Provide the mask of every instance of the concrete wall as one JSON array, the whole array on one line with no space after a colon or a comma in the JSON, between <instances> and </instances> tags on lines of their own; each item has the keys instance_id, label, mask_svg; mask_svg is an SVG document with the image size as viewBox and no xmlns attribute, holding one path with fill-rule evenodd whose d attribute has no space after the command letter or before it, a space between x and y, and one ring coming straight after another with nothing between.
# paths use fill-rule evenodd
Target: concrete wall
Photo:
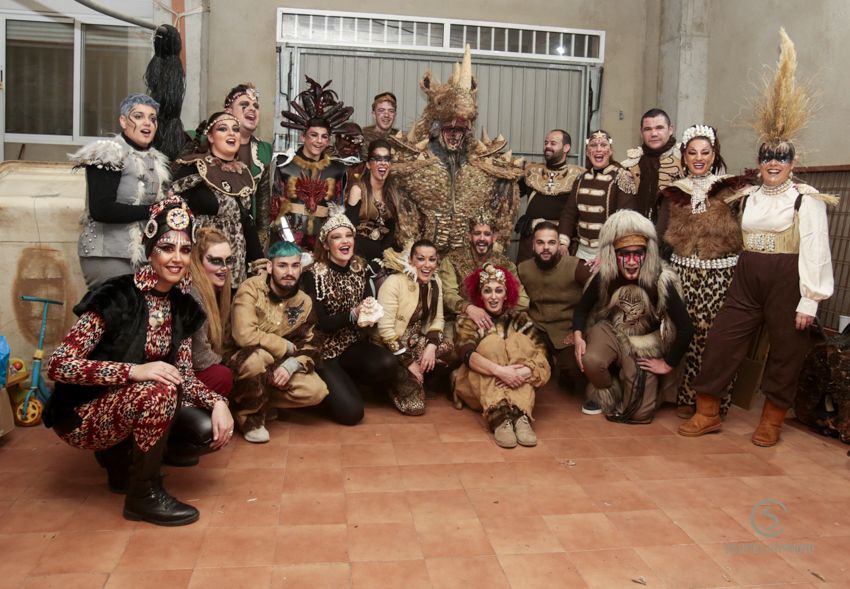
<instances>
[{"instance_id":1,"label":"concrete wall","mask_svg":"<svg viewBox=\"0 0 850 589\"><path fill-rule=\"evenodd\" d=\"M617 154L622 157L626 148L637 142L639 119L649 98L655 95L659 35L658 28L659 0L597 0L593 2L574 0L529 0L522 2L511 0L474 1L452 4L451 15L446 14L446 3L441 0L422 0L416 3L400 3L388 0L339 0L332 6L321 7L333 10L475 20L483 20L544 26L606 30L606 54L602 94L601 124L616 138ZM275 94L276 52L276 12L278 7L316 8L316 2L300 0L255 0L247 10L245 3L222 0L210 0L207 110L211 112L220 106L220 102L230 88L248 78L258 86L264 110L260 136L267 140L272 136L273 100ZM360 119L369 116L358 112Z\"/></svg>"},{"instance_id":2,"label":"concrete wall","mask_svg":"<svg viewBox=\"0 0 850 589\"><path fill-rule=\"evenodd\" d=\"M850 20L850 4L845 0L812 0L802 3L779 0L710 0L710 19L708 77L705 120L718 128L724 155L731 171L754 166L757 147L755 135L746 125L751 110L747 100L756 94L765 70L762 64L775 64L779 55L779 28L783 25L796 46L798 62L798 80L810 80L817 92L820 109L797 139L799 165L822 165L847 164L850 159L850 134L846 131L850 120L850 79L847 75L850 52L850 38L846 30Z\"/></svg>"}]
</instances>

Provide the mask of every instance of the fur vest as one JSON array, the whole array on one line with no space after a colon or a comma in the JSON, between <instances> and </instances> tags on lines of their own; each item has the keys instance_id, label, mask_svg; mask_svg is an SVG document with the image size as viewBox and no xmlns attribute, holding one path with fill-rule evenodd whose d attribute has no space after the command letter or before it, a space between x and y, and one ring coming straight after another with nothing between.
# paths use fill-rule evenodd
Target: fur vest
<instances>
[{"instance_id":1,"label":"fur vest","mask_svg":"<svg viewBox=\"0 0 850 589\"><path fill-rule=\"evenodd\" d=\"M140 364L145 362L145 349L148 321L148 314L144 293L135 286L133 275L123 275L106 281L94 290L88 292L72 311L78 316L91 310L101 315L107 326L97 346L89 355L88 359ZM79 419L73 409L108 392L110 387L98 385L84 385L58 382L44 410L44 421L46 426L69 431L78 425ZM178 288L172 288L169 295L171 306L171 350L166 362L173 364L182 341L190 337L205 321L205 313L190 295L181 293Z\"/></svg>"}]
</instances>

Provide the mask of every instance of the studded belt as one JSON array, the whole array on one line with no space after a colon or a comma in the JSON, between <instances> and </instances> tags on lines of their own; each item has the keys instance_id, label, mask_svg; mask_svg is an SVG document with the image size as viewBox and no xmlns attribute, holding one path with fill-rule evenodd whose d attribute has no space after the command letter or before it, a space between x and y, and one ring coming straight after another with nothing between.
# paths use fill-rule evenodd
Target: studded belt
<instances>
[{"instance_id":1,"label":"studded belt","mask_svg":"<svg viewBox=\"0 0 850 589\"><path fill-rule=\"evenodd\" d=\"M701 259L695 256L685 257L673 253L670 260L676 265L689 268L708 269L723 269L733 267L738 263L738 255L734 254L723 258L705 259Z\"/></svg>"}]
</instances>

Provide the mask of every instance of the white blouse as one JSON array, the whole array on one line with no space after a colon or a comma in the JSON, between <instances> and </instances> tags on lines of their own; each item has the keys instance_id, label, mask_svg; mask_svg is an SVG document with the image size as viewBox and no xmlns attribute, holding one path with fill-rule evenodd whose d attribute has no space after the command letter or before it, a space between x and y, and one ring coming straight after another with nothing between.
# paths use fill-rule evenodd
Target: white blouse
<instances>
[{"instance_id":1,"label":"white blouse","mask_svg":"<svg viewBox=\"0 0 850 589\"><path fill-rule=\"evenodd\" d=\"M796 308L797 312L812 316L816 315L819 301L827 299L833 294L834 284L829 241L826 205L823 201L804 193L799 211L800 250L798 264L801 298ZM793 224L794 206L799 193L796 187L792 185L782 193L773 195L765 195L760 188L753 192L747 201L742 220L742 230L749 232L782 232Z\"/></svg>"}]
</instances>

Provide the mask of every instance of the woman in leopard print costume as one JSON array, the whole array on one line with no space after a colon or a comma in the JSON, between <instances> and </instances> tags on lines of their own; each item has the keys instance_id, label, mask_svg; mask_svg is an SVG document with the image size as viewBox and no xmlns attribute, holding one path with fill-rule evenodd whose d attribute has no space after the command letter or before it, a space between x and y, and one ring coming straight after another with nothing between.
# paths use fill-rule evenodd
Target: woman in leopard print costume
<instances>
[{"instance_id":1,"label":"woman in leopard print costume","mask_svg":"<svg viewBox=\"0 0 850 589\"><path fill-rule=\"evenodd\" d=\"M328 386L329 393L322 403L335 421L349 426L361 422L364 412L363 400L355 383L373 385L383 390L391 386L397 363L391 352L361 336L358 321L364 300L377 294L366 261L355 255L355 228L344 212L340 211L328 218L319 233L316 248L316 262L302 275L302 288L312 299L317 318L317 331L324 339L321 356L323 362L315 369Z\"/></svg>"}]
</instances>

